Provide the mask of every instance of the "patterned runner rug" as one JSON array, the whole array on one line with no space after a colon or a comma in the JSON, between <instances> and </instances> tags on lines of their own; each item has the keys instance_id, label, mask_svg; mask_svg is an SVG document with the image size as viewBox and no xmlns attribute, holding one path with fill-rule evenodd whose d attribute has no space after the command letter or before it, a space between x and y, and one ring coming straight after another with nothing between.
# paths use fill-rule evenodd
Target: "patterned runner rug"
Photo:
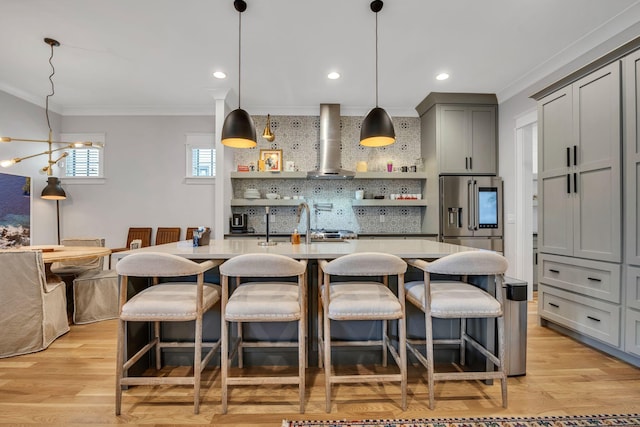
<instances>
[{"instance_id":1,"label":"patterned runner rug","mask_svg":"<svg viewBox=\"0 0 640 427\"><path fill-rule=\"evenodd\" d=\"M572 427L611 426L640 427L640 414L631 414L627 415L605 415L571 416L531 417L481 418L452 418L377 420L339 420L331 421L327 420L311 421L291 421L283 420L282 427Z\"/></svg>"}]
</instances>

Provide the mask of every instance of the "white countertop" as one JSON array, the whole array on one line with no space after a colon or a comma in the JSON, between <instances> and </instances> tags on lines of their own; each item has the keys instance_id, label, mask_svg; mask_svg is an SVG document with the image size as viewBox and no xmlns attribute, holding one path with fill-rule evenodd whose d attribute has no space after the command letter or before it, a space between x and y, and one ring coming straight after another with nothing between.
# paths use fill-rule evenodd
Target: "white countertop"
<instances>
[{"instance_id":1,"label":"white countertop","mask_svg":"<svg viewBox=\"0 0 640 427\"><path fill-rule=\"evenodd\" d=\"M257 240L241 239L229 239L227 240L211 240L209 245L205 246L193 247L190 240L160 245L114 253L112 256L118 259L132 253L147 252L157 252L168 253L183 256L189 259L228 259L240 254L253 253L272 253L284 255L297 259L332 259L347 254L365 252L380 252L394 254L402 258L412 258L435 259L454 253L479 249L420 239L349 240L342 242L327 242L293 245L288 242L280 242L272 246L260 246Z\"/></svg>"}]
</instances>

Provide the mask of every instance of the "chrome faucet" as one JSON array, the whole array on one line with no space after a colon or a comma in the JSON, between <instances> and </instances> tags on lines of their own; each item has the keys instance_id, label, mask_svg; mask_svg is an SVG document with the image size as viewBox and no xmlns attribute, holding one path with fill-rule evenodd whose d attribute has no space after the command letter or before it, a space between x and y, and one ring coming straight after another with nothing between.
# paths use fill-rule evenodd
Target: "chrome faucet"
<instances>
[{"instance_id":1,"label":"chrome faucet","mask_svg":"<svg viewBox=\"0 0 640 427\"><path fill-rule=\"evenodd\" d=\"M302 202L298 205L297 210L297 217L298 227L300 224L301 216L303 208L305 211L306 209L306 218L307 226L305 238L305 243L310 245L311 241L310 230L310 210L308 205L306 202Z\"/></svg>"}]
</instances>

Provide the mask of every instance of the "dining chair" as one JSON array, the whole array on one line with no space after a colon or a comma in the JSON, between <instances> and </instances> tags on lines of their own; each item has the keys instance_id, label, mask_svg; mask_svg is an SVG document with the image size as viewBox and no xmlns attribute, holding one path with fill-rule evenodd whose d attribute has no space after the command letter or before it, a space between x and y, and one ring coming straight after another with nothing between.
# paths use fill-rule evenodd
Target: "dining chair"
<instances>
[{"instance_id":1,"label":"dining chair","mask_svg":"<svg viewBox=\"0 0 640 427\"><path fill-rule=\"evenodd\" d=\"M112 253L120 252L125 251L130 249L131 242L134 240L140 240L141 242L140 247L147 247L151 245L152 227L130 227L128 230L126 245L125 247L113 248L111 250ZM111 256L109 259L109 268L111 268Z\"/></svg>"},{"instance_id":2,"label":"dining chair","mask_svg":"<svg viewBox=\"0 0 640 427\"><path fill-rule=\"evenodd\" d=\"M201 373L220 345L220 340L213 342L202 342L202 326L203 314L214 306L220 300L220 286L204 282L204 273L219 265L222 261L210 260L198 263L176 255L153 252L131 254L122 258L115 267L120 277L120 301L117 346L116 385L115 411L118 416L121 411L122 387L133 385L192 385L194 389L194 413L199 414ZM155 368L161 370L162 348L194 348L194 358L192 375L176 376L128 376L128 369L155 346ZM128 322L152 322L154 326L151 340L141 349L128 359L126 352L126 330ZM182 340L173 342L164 340L161 333L161 322L193 322L194 332L194 339L190 342ZM150 278L152 282L150 286L128 299L128 281L129 277ZM196 282L160 282L160 278L181 278L185 276L196 276ZM211 348L202 358L202 347Z\"/></svg>"},{"instance_id":3,"label":"dining chair","mask_svg":"<svg viewBox=\"0 0 640 427\"><path fill-rule=\"evenodd\" d=\"M128 230L127 238L125 247L110 249L114 252L118 252L122 251L129 250L131 242L134 240L141 240L141 247L147 247L151 245L152 227L130 227Z\"/></svg>"},{"instance_id":4,"label":"dining chair","mask_svg":"<svg viewBox=\"0 0 640 427\"><path fill-rule=\"evenodd\" d=\"M48 283L45 273L45 268L41 251L31 250L0 251L0 300L3 308L0 312L0 358L15 356L39 351L45 349L56 339L70 330L67 318L65 283L51 276Z\"/></svg>"},{"instance_id":5,"label":"dining chair","mask_svg":"<svg viewBox=\"0 0 640 427\"><path fill-rule=\"evenodd\" d=\"M71 260L56 262L52 263L51 268L52 273L62 276L75 276L88 271L98 271L104 269L104 257L97 257L89 259L75 261ZM61 240L61 246L76 246L99 247L105 247L105 238L100 238L90 237L84 238L80 237L78 238L65 238Z\"/></svg>"},{"instance_id":6,"label":"dining chair","mask_svg":"<svg viewBox=\"0 0 640 427\"><path fill-rule=\"evenodd\" d=\"M158 245L175 242L180 240L181 227L158 227L156 232L155 245Z\"/></svg>"},{"instance_id":7,"label":"dining chair","mask_svg":"<svg viewBox=\"0 0 640 427\"><path fill-rule=\"evenodd\" d=\"M224 262L220 267L222 289L221 310L222 319L221 326L222 414L227 413L228 390L229 386L240 386L261 387L267 384L294 384L298 386L299 394L299 411L303 414L305 405L306 333L306 260L297 261L282 255L262 253L238 255ZM231 376L229 359L237 353L239 368L243 368L245 348L270 348L282 348L293 347L298 349L298 376L287 375L253 376ZM276 322L297 324L297 342L281 341L260 342L255 340L247 340L243 332L243 325L252 322ZM232 323L237 324L237 336L232 346L229 345L229 328ZM235 289L230 289L229 277L235 277ZM296 281L284 281L286 277ZM242 277L247 280L241 282Z\"/></svg>"},{"instance_id":8,"label":"dining chair","mask_svg":"<svg viewBox=\"0 0 640 427\"><path fill-rule=\"evenodd\" d=\"M494 252L486 251L470 251L451 254L431 262L413 259L408 263L424 272L424 280L407 282L405 286L407 300L424 312L425 326L425 340L408 340L408 347L411 352L427 370L428 380L429 408L434 409L435 381L459 380L501 380L502 406L507 408L507 376L505 362L505 342L504 305L502 291L503 276L508 266L506 258ZM439 345L458 345L460 365L453 371L435 372L434 361L434 346ZM494 340L487 338L487 344L467 333L467 319L497 319L497 350L492 350ZM433 335L433 318L450 319L460 319L460 332L458 337L436 339ZM463 369L466 362L466 352L472 348L486 359L486 371ZM490 293L468 281L470 276L486 276L491 279L487 290L494 290ZM445 275L437 280L432 280L431 274ZM495 328L495 323L486 321L486 328ZM418 347L425 344L425 356L420 352ZM493 333L488 330L486 337L494 337Z\"/></svg>"},{"instance_id":9,"label":"dining chair","mask_svg":"<svg viewBox=\"0 0 640 427\"><path fill-rule=\"evenodd\" d=\"M382 382L399 382L401 390L401 409L406 410L407 400L406 333L404 291L404 277L407 267L406 262L397 256L385 253L366 252L345 255L331 261L321 260L319 272L322 276L320 294L318 301L318 355L320 367L324 365L325 383L326 413L331 411L331 389L333 384L361 382L377 383ZM375 346L380 346L382 350L382 366L387 367L387 353L391 354L399 369L398 373L379 373L337 374L332 368L332 350L333 346L369 348ZM332 323L365 320L381 322L381 336L376 339L355 340L333 339L331 330ZM390 320L397 320L397 350L393 345L388 326ZM397 276L398 296L389 287L389 276ZM338 281L341 276L350 276L346 280ZM357 282L352 278L357 276Z\"/></svg>"},{"instance_id":10,"label":"dining chair","mask_svg":"<svg viewBox=\"0 0 640 427\"><path fill-rule=\"evenodd\" d=\"M82 324L91 323L104 320L114 319L118 317L119 309L119 293L118 274L115 270L91 270L80 274L73 279L73 324Z\"/></svg>"}]
</instances>

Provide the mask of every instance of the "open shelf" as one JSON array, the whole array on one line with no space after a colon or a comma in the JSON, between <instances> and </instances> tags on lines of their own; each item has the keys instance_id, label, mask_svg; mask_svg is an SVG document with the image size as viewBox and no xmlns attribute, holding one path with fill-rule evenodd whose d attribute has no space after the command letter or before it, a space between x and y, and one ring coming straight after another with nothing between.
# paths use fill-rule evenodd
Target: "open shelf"
<instances>
[{"instance_id":1,"label":"open shelf","mask_svg":"<svg viewBox=\"0 0 640 427\"><path fill-rule=\"evenodd\" d=\"M303 202L303 199L292 199L288 200L280 199L246 199L241 198L237 199L231 199L231 206L296 206Z\"/></svg>"},{"instance_id":2,"label":"open shelf","mask_svg":"<svg viewBox=\"0 0 640 427\"><path fill-rule=\"evenodd\" d=\"M421 206L427 206L427 200L423 199L417 200L401 200L379 199L364 199L362 200L352 200L352 205L355 206Z\"/></svg>"},{"instance_id":3,"label":"open shelf","mask_svg":"<svg viewBox=\"0 0 640 427\"><path fill-rule=\"evenodd\" d=\"M231 172L230 177L234 179L307 179L307 171L297 172L253 172ZM354 179L401 179L422 180L427 178L426 172L357 172Z\"/></svg>"}]
</instances>

